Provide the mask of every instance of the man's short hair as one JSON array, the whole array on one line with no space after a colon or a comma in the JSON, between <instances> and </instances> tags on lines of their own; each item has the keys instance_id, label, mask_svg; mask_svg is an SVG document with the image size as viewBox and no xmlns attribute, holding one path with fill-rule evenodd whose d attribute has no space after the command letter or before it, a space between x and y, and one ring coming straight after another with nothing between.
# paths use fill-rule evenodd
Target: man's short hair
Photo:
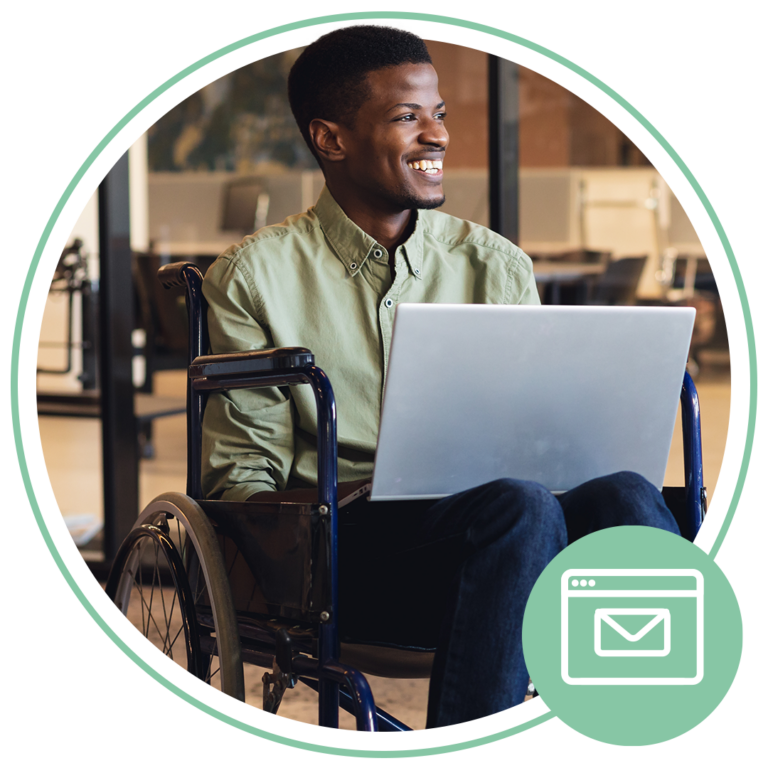
<instances>
[{"instance_id":1,"label":"man's short hair","mask_svg":"<svg viewBox=\"0 0 768 768\"><path fill-rule=\"evenodd\" d=\"M301 133L311 152L317 157L309 132L309 124L314 119L323 119L353 127L357 112L370 94L366 77L370 72L404 64L432 64L425 42L415 34L390 27L359 25L336 30L321 37L305 49L293 65L288 80L288 95L291 108Z\"/></svg>"}]
</instances>

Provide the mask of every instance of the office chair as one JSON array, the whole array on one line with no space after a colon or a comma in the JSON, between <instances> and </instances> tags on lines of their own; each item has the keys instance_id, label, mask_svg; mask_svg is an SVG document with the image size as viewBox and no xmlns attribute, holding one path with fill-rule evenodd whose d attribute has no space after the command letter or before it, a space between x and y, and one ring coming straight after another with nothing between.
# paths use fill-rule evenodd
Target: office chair
<instances>
[{"instance_id":1,"label":"office chair","mask_svg":"<svg viewBox=\"0 0 768 768\"><path fill-rule=\"evenodd\" d=\"M597 278L593 285L588 303L594 305L636 305L636 295L641 276L647 260L647 256L638 256L636 257L627 257L609 261L605 272Z\"/></svg>"}]
</instances>

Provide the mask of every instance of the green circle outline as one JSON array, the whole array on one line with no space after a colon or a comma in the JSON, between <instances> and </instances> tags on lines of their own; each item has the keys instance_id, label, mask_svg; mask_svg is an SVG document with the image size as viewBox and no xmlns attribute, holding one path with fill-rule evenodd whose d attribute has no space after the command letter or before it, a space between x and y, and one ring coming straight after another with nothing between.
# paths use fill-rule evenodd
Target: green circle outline
<instances>
[{"instance_id":1,"label":"green circle outline","mask_svg":"<svg viewBox=\"0 0 768 768\"><path fill-rule=\"evenodd\" d=\"M552 711L515 727L480 738L437 747L402 750L365 750L330 747L283 737L254 727L226 715L199 701L160 675L121 640L88 601L69 571L54 544L41 513L31 482L22 440L18 402L20 344L24 318L35 273L53 228L64 207L86 172L102 152L128 123L161 94L192 73L229 53L264 39L297 29L341 21L400 19L434 22L465 28L498 37L534 51L558 63L582 77L609 96L635 118L654 138L674 161L696 193L714 226L725 252L735 280L745 323L750 371L749 416L744 453L733 497L709 556L715 558L730 526L743 489L753 447L757 401L757 368L754 329L744 284L732 248L717 214L703 190L681 157L647 119L613 89L576 64L544 47L513 34L489 26L447 16L417 13L373 11L328 15L286 24L249 36L209 54L185 68L154 90L127 113L107 134L85 160L68 185L51 214L36 248L23 288L14 331L11 364L11 402L14 439L24 486L38 526L54 561L70 587L91 617L115 644L144 671L182 699L202 711L245 732L288 746L316 752L352 757L384 758L425 756L464 750L503 739L529 729L554 717Z\"/></svg>"}]
</instances>

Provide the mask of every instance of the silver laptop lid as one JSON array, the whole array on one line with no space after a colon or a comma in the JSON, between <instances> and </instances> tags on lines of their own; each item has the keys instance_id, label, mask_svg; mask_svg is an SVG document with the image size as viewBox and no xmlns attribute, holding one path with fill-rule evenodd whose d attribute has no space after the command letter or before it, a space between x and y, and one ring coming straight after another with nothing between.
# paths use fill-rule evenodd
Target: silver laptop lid
<instances>
[{"instance_id":1,"label":"silver laptop lid","mask_svg":"<svg viewBox=\"0 0 768 768\"><path fill-rule=\"evenodd\" d=\"M530 306L402 304L397 307L373 477L372 500L437 498L504 477L535 481L554 491L565 491L595 477L625 470L636 471L660 489L663 483L695 315L692 308Z\"/></svg>"}]
</instances>

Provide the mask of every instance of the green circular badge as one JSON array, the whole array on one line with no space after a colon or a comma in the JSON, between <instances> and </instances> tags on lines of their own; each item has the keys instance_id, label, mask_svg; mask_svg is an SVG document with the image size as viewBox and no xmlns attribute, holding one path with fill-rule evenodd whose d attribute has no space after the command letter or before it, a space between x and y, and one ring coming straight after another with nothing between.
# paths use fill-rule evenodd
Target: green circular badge
<instances>
[{"instance_id":1,"label":"green circular badge","mask_svg":"<svg viewBox=\"0 0 768 768\"><path fill-rule=\"evenodd\" d=\"M660 742L682 734L704 720L723 699L734 678L741 654L742 626L738 604L726 577L709 556L683 538L652 528L626 526L596 532L568 546L544 569L528 600L523 627L523 649L529 673L545 704L564 722L581 733L601 741L622 745L642 745Z\"/></svg>"}]
</instances>

